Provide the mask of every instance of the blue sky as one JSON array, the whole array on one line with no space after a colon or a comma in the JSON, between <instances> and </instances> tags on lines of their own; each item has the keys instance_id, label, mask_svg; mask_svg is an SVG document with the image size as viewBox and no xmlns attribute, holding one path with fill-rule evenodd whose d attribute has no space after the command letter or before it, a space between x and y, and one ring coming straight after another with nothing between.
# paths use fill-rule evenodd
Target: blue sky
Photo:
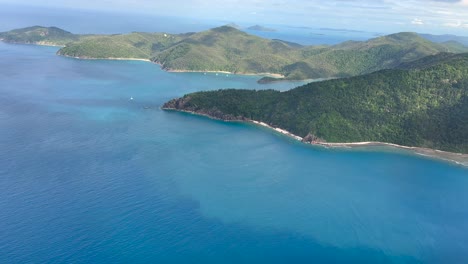
<instances>
[{"instance_id":1,"label":"blue sky","mask_svg":"<svg viewBox=\"0 0 468 264\"><path fill-rule=\"evenodd\" d=\"M10 3L54 7L64 7L138 13L145 13L202 19L230 21L241 23L252 23L268 25L275 24L281 24L314 27L344 28L388 33L403 31L412 31L442 34L449 33L463 35L468 35L468 0L402 0L398 1L376 0L255 0L226 0L222 1L212 0L104 0L46 0L0 0L0 4L5 3Z\"/></svg>"}]
</instances>

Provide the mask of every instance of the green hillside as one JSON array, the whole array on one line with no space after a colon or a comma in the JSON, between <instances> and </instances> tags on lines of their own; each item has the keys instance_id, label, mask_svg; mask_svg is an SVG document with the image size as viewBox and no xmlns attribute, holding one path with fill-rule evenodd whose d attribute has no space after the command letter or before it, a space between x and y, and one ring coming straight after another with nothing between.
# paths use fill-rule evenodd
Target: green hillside
<instances>
[{"instance_id":1,"label":"green hillside","mask_svg":"<svg viewBox=\"0 0 468 264\"><path fill-rule=\"evenodd\" d=\"M294 62L294 58L287 57L294 50L298 49L298 45L292 46L285 42L276 40L270 40L251 35L228 26L224 26L195 34L183 40L166 50L158 54L154 58L155 61L161 64L163 68L171 70L219 71L227 71L237 73L264 73L268 72L277 73L281 73L281 66Z\"/></svg>"},{"instance_id":2,"label":"green hillside","mask_svg":"<svg viewBox=\"0 0 468 264\"><path fill-rule=\"evenodd\" d=\"M328 142L346 142L379 141L411 146L425 147L450 151L468 153L468 54L442 54L428 57L413 63L407 63L403 69L383 70L362 76L312 83L284 92L269 90L254 91L250 90L224 90L193 93L166 103L163 108L191 111L226 120L240 120L251 119L265 122L272 126L282 128L303 137L310 134Z\"/></svg>"},{"instance_id":3,"label":"green hillside","mask_svg":"<svg viewBox=\"0 0 468 264\"><path fill-rule=\"evenodd\" d=\"M402 64L442 52L468 52L468 48L456 42L434 43L415 33L399 33L373 39L364 42L350 41L332 46L305 46L281 40L271 40L248 34L233 27L225 26L214 28L203 32L173 35L164 33L138 33L107 35L78 35L53 27L46 28L37 26L0 33L0 39L6 42L59 45L66 46L58 51L59 55L83 58L130 58L149 59L161 65L165 70L184 71L226 71L236 73L271 73L284 76L283 79L264 78L259 82L264 83L281 80L296 80L355 76L385 69L395 68Z\"/></svg>"},{"instance_id":4,"label":"green hillside","mask_svg":"<svg viewBox=\"0 0 468 264\"><path fill-rule=\"evenodd\" d=\"M227 71L237 73L272 73L284 75L284 79L293 80L354 76L384 69L394 68L403 63L442 52L468 52L468 48L454 42L438 44L431 42L414 33L400 33L373 39L363 42L351 41L333 46L305 46L278 40L269 40L248 34L231 27L225 26L195 34L154 56L154 61L161 64L167 70L219 71ZM267 77L260 81L264 82L278 81Z\"/></svg>"},{"instance_id":5,"label":"green hillside","mask_svg":"<svg viewBox=\"0 0 468 264\"><path fill-rule=\"evenodd\" d=\"M350 41L330 47L306 47L301 50L301 55L296 63L284 67L283 72L287 79L309 79L333 77L346 77L359 75L383 69L388 69L397 67L401 63L412 61L430 55L436 54L440 52L468 52L467 48L452 45L437 44L424 39L415 33L398 33L369 40L364 42Z\"/></svg>"},{"instance_id":6,"label":"green hillside","mask_svg":"<svg viewBox=\"0 0 468 264\"><path fill-rule=\"evenodd\" d=\"M131 58L150 59L153 54L164 50L182 39L182 37L178 35L174 35L163 33L138 33L134 32L129 34L103 35L96 35L83 37L78 41L70 43L66 46L58 51L59 56L60 55L83 58Z\"/></svg>"}]
</instances>

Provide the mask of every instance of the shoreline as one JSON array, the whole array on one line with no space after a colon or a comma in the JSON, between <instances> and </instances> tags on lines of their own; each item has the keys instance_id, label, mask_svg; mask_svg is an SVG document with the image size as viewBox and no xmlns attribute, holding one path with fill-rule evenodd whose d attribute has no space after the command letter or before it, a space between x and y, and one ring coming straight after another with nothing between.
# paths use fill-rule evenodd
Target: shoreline
<instances>
[{"instance_id":1,"label":"shoreline","mask_svg":"<svg viewBox=\"0 0 468 264\"><path fill-rule=\"evenodd\" d=\"M279 78L284 78L285 76L280 74L270 73L236 73L225 71L208 71L188 70L181 70L165 69L161 67L164 70L168 72L175 73L217 73L235 75L254 76L265 76Z\"/></svg>"},{"instance_id":2,"label":"shoreline","mask_svg":"<svg viewBox=\"0 0 468 264\"><path fill-rule=\"evenodd\" d=\"M258 121L254 120L248 120L248 122L268 128L287 136L291 137L303 143L312 145L316 146L320 146L328 148L351 148L374 147L390 147L407 150L419 155L420 155L446 161L467 167L468 167L468 154L459 153L453 152L449 152L440 150L421 147L413 147L384 142L374 141L355 142L341 143L317 142L313 143L304 142L302 137L296 135L286 130L279 128L275 128L263 122Z\"/></svg>"},{"instance_id":3,"label":"shoreline","mask_svg":"<svg viewBox=\"0 0 468 264\"><path fill-rule=\"evenodd\" d=\"M320 142L310 143L303 141L303 138L284 129L273 127L263 122L249 119L239 120L225 120L214 117L207 114L199 113L191 111L171 108L162 108L160 109L169 111L182 112L207 117L211 119L227 122L245 122L267 128L277 133L284 135L308 145L317 146L326 148L355 149L366 147L389 147L399 149L406 150L413 154L430 158L444 161L459 165L464 167L468 167L468 154L444 151L440 150L420 147L413 147L400 145L392 143L373 141L358 142L338 143Z\"/></svg>"},{"instance_id":4,"label":"shoreline","mask_svg":"<svg viewBox=\"0 0 468 264\"><path fill-rule=\"evenodd\" d=\"M280 74L272 73L236 73L225 71L212 71L190 70L182 70L166 69L159 63L155 61L151 61L150 59L138 58L125 58L117 57L99 58L87 57L71 56L57 53L58 57L59 56L76 59L81 60L104 60L137 61L143 61L148 62L159 65L162 70L166 72L173 73L215 73L235 75L254 76L265 76L279 78L284 78L285 76ZM30 44L33 45L40 45L38 44ZM58 47L65 47L63 46L55 46ZM302 81L300 80L293 80L296 81ZM284 81L289 81L288 79ZM306 81L308 80L303 80Z\"/></svg>"},{"instance_id":5,"label":"shoreline","mask_svg":"<svg viewBox=\"0 0 468 264\"><path fill-rule=\"evenodd\" d=\"M7 44L18 45L33 45L38 46L55 47L65 47L65 45L61 45L48 42L35 42L31 43L25 42L15 42L5 41L2 39L0 39L0 42Z\"/></svg>"},{"instance_id":6,"label":"shoreline","mask_svg":"<svg viewBox=\"0 0 468 264\"><path fill-rule=\"evenodd\" d=\"M174 73L215 73L228 74L235 75L256 76L272 77L279 78L285 78L285 76L281 74L273 73L239 73L235 73L227 71L213 71L205 70L207 71L199 70L184 70L176 69L164 68L162 63L161 63L157 61L150 61L160 66L163 71Z\"/></svg>"},{"instance_id":7,"label":"shoreline","mask_svg":"<svg viewBox=\"0 0 468 264\"><path fill-rule=\"evenodd\" d=\"M152 61L148 59L138 58L125 58L115 57L101 58L83 57L78 57L61 54L60 55L57 51L56 55L64 57L69 58L80 60L109 60L128 61L141 61L150 62Z\"/></svg>"},{"instance_id":8,"label":"shoreline","mask_svg":"<svg viewBox=\"0 0 468 264\"><path fill-rule=\"evenodd\" d=\"M183 70L169 69L165 69L162 64L156 61L153 61L149 59L139 58L128 58L116 57L100 58L86 57L72 56L63 54L59 54L57 50L56 55L68 58L83 60L108 60L131 61L143 61L153 63L159 65L162 70L167 72L174 73L215 73L235 75L254 76L258 76L280 78L285 78L285 76L281 74L273 73L235 73L227 71L213 71L191 70ZM43 46L56 47L65 47L65 45L61 45L45 42L25 43L7 42L0 40L4 43L8 44L31 45ZM290 80L293 81L308 81L306 80ZM281 80L284 81L291 81L289 80Z\"/></svg>"}]
</instances>

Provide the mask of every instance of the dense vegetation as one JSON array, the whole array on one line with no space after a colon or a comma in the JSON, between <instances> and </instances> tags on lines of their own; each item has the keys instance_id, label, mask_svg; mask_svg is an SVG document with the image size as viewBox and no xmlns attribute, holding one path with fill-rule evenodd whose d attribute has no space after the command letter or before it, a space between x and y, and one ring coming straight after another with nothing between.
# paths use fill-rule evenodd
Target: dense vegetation
<instances>
[{"instance_id":1,"label":"dense vegetation","mask_svg":"<svg viewBox=\"0 0 468 264\"><path fill-rule=\"evenodd\" d=\"M6 32L0 33L0 40L11 43L41 44L57 45L62 46L66 45L68 43L79 40L79 36L71 33L67 31L54 27L46 27L34 26L21 29L18 29Z\"/></svg>"},{"instance_id":2,"label":"dense vegetation","mask_svg":"<svg viewBox=\"0 0 468 264\"><path fill-rule=\"evenodd\" d=\"M155 56L154 60L162 65L165 69L178 70L219 71L227 71L237 73L281 73L283 65L287 65L293 63L296 59L286 56L297 50L300 45L292 46L285 42L278 40L270 40L251 35L231 27L225 26L194 34Z\"/></svg>"},{"instance_id":3,"label":"dense vegetation","mask_svg":"<svg viewBox=\"0 0 468 264\"><path fill-rule=\"evenodd\" d=\"M394 68L403 63L442 52L468 52L467 48L460 44L451 43L439 44L431 42L414 33L400 33L377 38L364 42L351 41L332 46L305 46L278 40L269 40L247 34L231 27L225 26L194 34L155 56L155 60L165 68L174 70L227 71L238 73L275 73L284 75L286 79L293 80L355 76L383 69ZM263 79L262 82L276 81L271 79Z\"/></svg>"},{"instance_id":4,"label":"dense vegetation","mask_svg":"<svg viewBox=\"0 0 468 264\"><path fill-rule=\"evenodd\" d=\"M131 58L150 59L153 54L161 51L180 41L182 37L178 35L173 35L162 33L139 33L135 32L130 34L104 35L94 35L81 38L81 40L71 43L59 50L58 54L67 56L85 58Z\"/></svg>"},{"instance_id":5,"label":"dense vegetation","mask_svg":"<svg viewBox=\"0 0 468 264\"><path fill-rule=\"evenodd\" d=\"M468 52L468 48L456 42L434 43L427 40L414 33L400 33L373 39L364 42L350 41L332 46L304 46L286 41L266 39L248 34L230 26L224 26L201 32L175 35L160 33L137 33L109 35L78 35L56 28L33 27L0 33L0 39L7 42L64 45L57 54L82 58L132 58L149 59L160 64L165 70L196 71L227 71L237 73L273 73L283 75L285 79L292 80L355 76L385 69L395 68L404 63L442 52ZM277 80L266 78L262 82L276 81Z\"/></svg>"},{"instance_id":6,"label":"dense vegetation","mask_svg":"<svg viewBox=\"0 0 468 264\"><path fill-rule=\"evenodd\" d=\"M275 127L283 128L303 137L310 133L328 142L382 141L404 145L426 147L451 151L468 153L468 54L442 54L405 64L401 69L383 70L362 76L312 83L284 92L269 90L224 90L193 93L166 103L164 107L197 112L218 118L232 120L240 120L251 119L265 122Z\"/></svg>"}]
</instances>

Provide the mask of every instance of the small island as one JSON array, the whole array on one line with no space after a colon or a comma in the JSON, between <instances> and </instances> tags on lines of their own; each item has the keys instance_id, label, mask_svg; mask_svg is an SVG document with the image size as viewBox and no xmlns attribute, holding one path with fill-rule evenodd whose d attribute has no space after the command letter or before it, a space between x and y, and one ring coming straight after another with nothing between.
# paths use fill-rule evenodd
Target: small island
<instances>
[{"instance_id":1,"label":"small island","mask_svg":"<svg viewBox=\"0 0 468 264\"><path fill-rule=\"evenodd\" d=\"M468 54L456 54L442 53L437 55L431 56L403 65L398 69L378 71L370 74L349 78L331 80L312 83L284 92L272 90L237 90L233 89L192 93L165 103L163 109L189 112L227 121L247 121L268 127L307 143L330 147L356 147L382 145L408 149L424 155L434 156L453 161L468 166Z\"/></svg>"},{"instance_id":2,"label":"small island","mask_svg":"<svg viewBox=\"0 0 468 264\"><path fill-rule=\"evenodd\" d=\"M272 28L265 27L260 25L253 25L255 26L251 26L246 29L249 30L254 31L271 32L276 32L276 30Z\"/></svg>"}]
</instances>

